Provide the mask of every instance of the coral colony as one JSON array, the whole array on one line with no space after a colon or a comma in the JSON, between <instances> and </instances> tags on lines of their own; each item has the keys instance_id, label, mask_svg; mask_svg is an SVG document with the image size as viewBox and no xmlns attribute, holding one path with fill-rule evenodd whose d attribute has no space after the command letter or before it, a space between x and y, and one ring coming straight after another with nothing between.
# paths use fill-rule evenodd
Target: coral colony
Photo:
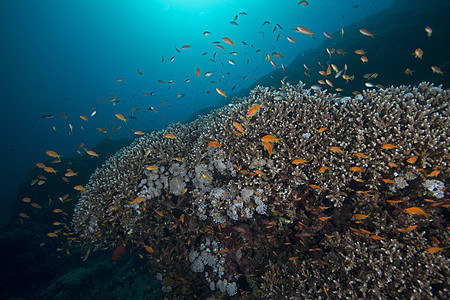
<instances>
[{"instance_id":1,"label":"coral colony","mask_svg":"<svg viewBox=\"0 0 450 300\"><path fill-rule=\"evenodd\" d=\"M449 293L450 263L448 245L450 236L448 187L450 169L449 138L450 119L449 92L426 82L414 87L405 86L365 91L355 97L342 97L315 89L305 89L302 83L295 86L283 83L281 90L256 87L247 98L236 99L229 105L186 125L171 125L165 130L144 136L117 153L92 175L78 204L73 221L76 231L97 248L116 248L123 244L127 250L142 253L170 297L178 298L233 296L278 299L284 298L311 299L341 298L356 299L363 297L386 299L447 297Z\"/></svg>"}]
</instances>

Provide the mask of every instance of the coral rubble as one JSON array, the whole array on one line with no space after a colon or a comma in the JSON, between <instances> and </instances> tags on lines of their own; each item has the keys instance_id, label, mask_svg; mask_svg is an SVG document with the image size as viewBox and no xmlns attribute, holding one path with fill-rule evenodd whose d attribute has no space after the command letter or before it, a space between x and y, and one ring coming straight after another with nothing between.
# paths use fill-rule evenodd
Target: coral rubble
<instances>
[{"instance_id":1,"label":"coral rubble","mask_svg":"<svg viewBox=\"0 0 450 300\"><path fill-rule=\"evenodd\" d=\"M98 248L113 248L123 243L130 249L138 248L144 254L167 291L176 298L243 295L260 298L377 298L446 297L449 293L449 229L448 216L449 198L445 188L449 183L450 112L448 91L428 83L413 87L404 86L365 91L353 98L305 88L302 83L295 86L285 83L279 91L257 86L246 98L236 99L229 105L186 125L171 125L165 130L144 136L117 153L92 175L76 209L73 224L78 233Z\"/></svg>"}]
</instances>

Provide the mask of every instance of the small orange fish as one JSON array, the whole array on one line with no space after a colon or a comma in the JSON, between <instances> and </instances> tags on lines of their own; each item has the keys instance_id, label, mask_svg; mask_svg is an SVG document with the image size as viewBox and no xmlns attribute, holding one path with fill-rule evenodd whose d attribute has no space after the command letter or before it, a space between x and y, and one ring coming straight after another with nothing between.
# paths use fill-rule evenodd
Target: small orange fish
<instances>
[{"instance_id":1,"label":"small orange fish","mask_svg":"<svg viewBox=\"0 0 450 300\"><path fill-rule=\"evenodd\" d=\"M409 214L415 215L413 214L418 214L422 215L426 217L431 217L431 215L427 213L422 209L418 207L412 207L402 210L405 212Z\"/></svg>"},{"instance_id":2,"label":"small orange fish","mask_svg":"<svg viewBox=\"0 0 450 300\"><path fill-rule=\"evenodd\" d=\"M144 197L140 196L142 197L138 197L134 199L134 200L129 203L131 204L138 204L145 200L145 197Z\"/></svg>"},{"instance_id":3,"label":"small orange fish","mask_svg":"<svg viewBox=\"0 0 450 300\"><path fill-rule=\"evenodd\" d=\"M51 233L47 233L47 236L50 237L57 237L57 234L56 234L52 232Z\"/></svg>"},{"instance_id":4,"label":"small orange fish","mask_svg":"<svg viewBox=\"0 0 450 300\"><path fill-rule=\"evenodd\" d=\"M359 32L364 35L367 36L374 38L373 34L367 30L365 29L360 29Z\"/></svg>"},{"instance_id":5,"label":"small orange fish","mask_svg":"<svg viewBox=\"0 0 450 300\"><path fill-rule=\"evenodd\" d=\"M41 209L42 207L37 203L31 203L31 207L32 205L33 207Z\"/></svg>"},{"instance_id":6,"label":"small orange fish","mask_svg":"<svg viewBox=\"0 0 450 300\"><path fill-rule=\"evenodd\" d=\"M418 157L412 156L414 157L411 157L408 159L407 160L408 163L413 164L416 162L417 158Z\"/></svg>"},{"instance_id":7,"label":"small orange fish","mask_svg":"<svg viewBox=\"0 0 450 300\"><path fill-rule=\"evenodd\" d=\"M162 217L165 215L161 212L156 210L154 212L160 216Z\"/></svg>"},{"instance_id":8,"label":"small orange fish","mask_svg":"<svg viewBox=\"0 0 450 300\"><path fill-rule=\"evenodd\" d=\"M140 131L134 131L134 134L139 135L144 135L144 132Z\"/></svg>"},{"instance_id":9,"label":"small orange fish","mask_svg":"<svg viewBox=\"0 0 450 300\"><path fill-rule=\"evenodd\" d=\"M119 114L115 114L116 117L120 120L124 122L128 121L124 118L124 116L120 114Z\"/></svg>"},{"instance_id":10,"label":"small orange fish","mask_svg":"<svg viewBox=\"0 0 450 300\"><path fill-rule=\"evenodd\" d=\"M338 147L332 147L329 149L333 152L337 152L342 153L344 152Z\"/></svg>"},{"instance_id":11,"label":"small orange fish","mask_svg":"<svg viewBox=\"0 0 450 300\"><path fill-rule=\"evenodd\" d=\"M243 133L241 134L245 133L243 128L241 124L237 122L234 122L233 124L236 129L241 133Z\"/></svg>"},{"instance_id":12,"label":"small orange fish","mask_svg":"<svg viewBox=\"0 0 450 300\"><path fill-rule=\"evenodd\" d=\"M30 203L31 202L31 198L23 198L22 201L26 203Z\"/></svg>"},{"instance_id":13,"label":"small orange fish","mask_svg":"<svg viewBox=\"0 0 450 300\"><path fill-rule=\"evenodd\" d=\"M403 202L402 200L386 200L386 202L393 204L395 204Z\"/></svg>"},{"instance_id":14,"label":"small orange fish","mask_svg":"<svg viewBox=\"0 0 450 300\"><path fill-rule=\"evenodd\" d=\"M212 181L211 177L207 174L206 173L202 173L201 175L202 176L198 178L200 179L202 177L210 181Z\"/></svg>"},{"instance_id":15,"label":"small orange fish","mask_svg":"<svg viewBox=\"0 0 450 300\"><path fill-rule=\"evenodd\" d=\"M226 37L222 38L223 42L234 47L235 44L233 42L230 38Z\"/></svg>"},{"instance_id":16,"label":"small orange fish","mask_svg":"<svg viewBox=\"0 0 450 300\"><path fill-rule=\"evenodd\" d=\"M439 67L435 66L431 66L431 69L433 73L439 74L443 76L444 74L444 73Z\"/></svg>"},{"instance_id":17,"label":"small orange fish","mask_svg":"<svg viewBox=\"0 0 450 300\"><path fill-rule=\"evenodd\" d=\"M116 80L117 82L121 82L125 80L125 78L117 78Z\"/></svg>"},{"instance_id":18,"label":"small orange fish","mask_svg":"<svg viewBox=\"0 0 450 300\"><path fill-rule=\"evenodd\" d=\"M302 164L306 162L306 160L300 159L296 159L291 162L296 165Z\"/></svg>"},{"instance_id":19,"label":"small orange fish","mask_svg":"<svg viewBox=\"0 0 450 300\"><path fill-rule=\"evenodd\" d=\"M366 215L362 214L354 214L353 217L358 220L361 220L366 218L369 217L369 214Z\"/></svg>"},{"instance_id":20,"label":"small orange fish","mask_svg":"<svg viewBox=\"0 0 450 300\"><path fill-rule=\"evenodd\" d=\"M209 143L208 142L208 146L213 147L221 147L221 144L216 141L213 141Z\"/></svg>"},{"instance_id":21,"label":"small orange fish","mask_svg":"<svg viewBox=\"0 0 450 300\"><path fill-rule=\"evenodd\" d=\"M266 142L277 142L281 139L275 137L271 135L266 135L262 137L261 140L261 141Z\"/></svg>"},{"instance_id":22,"label":"small orange fish","mask_svg":"<svg viewBox=\"0 0 450 300\"><path fill-rule=\"evenodd\" d=\"M414 57L417 58L422 59L423 55L423 50L421 48L417 48L412 55L416 56Z\"/></svg>"},{"instance_id":23,"label":"small orange fish","mask_svg":"<svg viewBox=\"0 0 450 300\"><path fill-rule=\"evenodd\" d=\"M159 168L155 166L151 165L150 165L145 168L148 170L158 170Z\"/></svg>"},{"instance_id":24,"label":"small orange fish","mask_svg":"<svg viewBox=\"0 0 450 300\"><path fill-rule=\"evenodd\" d=\"M70 170L71 171L66 172L65 175L66 176L68 177L77 176L78 173L74 173L74 172Z\"/></svg>"},{"instance_id":25,"label":"small orange fish","mask_svg":"<svg viewBox=\"0 0 450 300\"><path fill-rule=\"evenodd\" d=\"M324 221L325 221L332 218L331 216L326 216L328 217L320 217L319 220Z\"/></svg>"},{"instance_id":26,"label":"small orange fish","mask_svg":"<svg viewBox=\"0 0 450 300\"><path fill-rule=\"evenodd\" d=\"M79 191L82 192L86 192L86 190L83 186L79 185L75 186L74 185L74 189Z\"/></svg>"},{"instance_id":27,"label":"small orange fish","mask_svg":"<svg viewBox=\"0 0 450 300\"><path fill-rule=\"evenodd\" d=\"M61 213L64 211L61 209L53 209L52 212L57 213Z\"/></svg>"},{"instance_id":28,"label":"small orange fish","mask_svg":"<svg viewBox=\"0 0 450 300\"><path fill-rule=\"evenodd\" d=\"M311 184L310 183L310 187L314 189L316 189L322 191L323 191L323 189L317 185Z\"/></svg>"},{"instance_id":29,"label":"small orange fish","mask_svg":"<svg viewBox=\"0 0 450 300\"><path fill-rule=\"evenodd\" d=\"M84 120L84 121L88 121L88 118L82 115L80 115L80 118Z\"/></svg>"},{"instance_id":30,"label":"small orange fish","mask_svg":"<svg viewBox=\"0 0 450 300\"><path fill-rule=\"evenodd\" d=\"M319 129L316 131L319 133L325 132L324 131L328 128L324 127L323 127Z\"/></svg>"},{"instance_id":31,"label":"small orange fish","mask_svg":"<svg viewBox=\"0 0 450 300\"><path fill-rule=\"evenodd\" d=\"M381 179L383 182L392 184L395 183L394 181L389 179L383 179L385 178Z\"/></svg>"},{"instance_id":32,"label":"small orange fish","mask_svg":"<svg viewBox=\"0 0 450 300\"><path fill-rule=\"evenodd\" d=\"M51 157L53 157L59 159L60 159L60 155L59 155L54 151L48 150L50 151L46 151L46 154Z\"/></svg>"},{"instance_id":33,"label":"small orange fish","mask_svg":"<svg viewBox=\"0 0 450 300\"><path fill-rule=\"evenodd\" d=\"M394 168L398 167L398 165L394 163L390 162L388 164L389 167L394 167Z\"/></svg>"},{"instance_id":34,"label":"small orange fish","mask_svg":"<svg viewBox=\"0 0 450 300\"><path fill-rule=\"evenodd\" d=\"M216 88L216 92L222 96L226 98L227 98L227 96L224 91L218 88Z\"/></svg>"},{"instance_id":35,"label":"small orange fish","mask_svg":"<svg viewBox=\"0 0 450 300\"><path fill-rule=\"evenodd\" d=\"M264 149L266 149L268 151L269 155L269 160L270 158L273 153L273 149L272 145L268 142L264 142Z\"/></svg>"},{"instance_id":36,"label":"small orange fish","mask_svg":"<svg viewBox=\"0 0 450 300\"><path fill-rule=\"evenodd\" d=\"M45 171L49 173L53 173L56 174L57 171L53 168L51 167L45 167L44 170Z\"/></svg>"},{"instance_id":37,"label":"small orange fish","mask_svg":"<svg viewBox=\"0 0 450 300\"><path fill-rule=\"evenodd\" d=\"M39 168L44 169L46 167L45 164L42 163L38 163L35 165Z\"/></svg>"},{"instance_id":38,"label":"small orange fish","mask_svg":"<svg viewBox=\"0 0 450 300\"><path fill-rule=\"evenodd\" d=\"M349 169L354 172L363 172L365 171L361 168L356 166L352 167Z\"/></svg>"},{"instance_id":39,"label":"small orange fish","mask_svg":"<svg viewBox=\"0 0 450 300\"><path fill-rule=\"evenodd\" d=\"M302 26L297 26L297 30L295 30L301 33L306 35L310 35L312 37L314 33L310 32L312 31Z\"/></svg>"},{"instance_id":40,"label":"small orange fish","mask_svg":"<svg viewBox=\"0 0 450 300\"><path fill-rule=\"evenodd\" d=\"M201 73L199 68L197 66L196 73L196 77L199 77L200 73Z\"/></svg>"},{"instance_id":41,"label":"small orange fish","mask_svg":"<svg viewBox=\"0 0 450 300\"><path fill-rule=\"evenodd\" d=\"M385 144L380 147L383 149L393 149L398 147L397 145L389 144Z\"/></svg>"},{"instance_id":42,"label":"small orange fish","mask_svg":"<svg viewBox=\"0 0 450 300\"><path fill-rule=\"evenodd\" d=\"M365 55L366 54L364 50L358 49L359 50L355 50L355 53L359 55Z\"/></svg>"},{"instance_id":43,"label":"small orange fish","mask_svg":"<svg viewBox=\"0 0 450 300\"><path fill-rule=\"evenodd\" d=\"M419 225L413 225L405 229L398 228L396 229L400 232L407 232L415 230L418 226Z\"/></svg>"},{"instance_id":44,"label":"small orange fish","mask_svg":"<svg viewBox=\"0 0 450 300\"><path fill-rule=\"evenodd\" d=\"M384 240L386 239L377 235L371 235L371 239L372 238L376 240Z\"/></svg>"},{"instance_id":45,"label":"small orange fish","mask_svg":"<svg viewBox=\"0 0 450 300\"><path fill-rule=\"evenodd\" d=\"M330 168L326 166L322 166L319 170L319 173L323 173L327 170L330 170Z\"/></svg>"},{"instance_id":46,"label":"small orange fish","mask_svg":"<svg viewBox=\"0 0 450 300\"><path fill-rule=\"evenodd\" d=\"M368 62L368 58L365 56L361 56L360 58L362 62Z\"/></svg>"},{"instance_id":47,"label":"small orange fish","mask_svg":"<svg viewBox=\"0 0 450 300\"><path fill-rule=\"evenodd\" d=\"M164 135L166 138L173 139L177 139L177 137L175 135L168 133Z\"/></svg>"},{"instance_id":48,"label":"small orange fish","mask_svg":"<svg viewBox=\"0 0 450 300\"><path fill-rule=\"evenodd\" d=\"M246 117L250 117L251 116L258 112L262 107L263 109L263 106L262 106L264 102L263 101L260 105L253 106L247 111L246 116Z\"/></svg>"},{"instance_id":49,"label":"small orange fish","mask_svg":"<svg viewBox=\"0 0 450 300\"><path fill-rule=\"evenodd\" d=\"M86 150L87 154L89 154L91 156L99 157L99 155L95 152L91 150Z\"/></svg>"},{"instance_id":50,"label":"small orange fish","mask_svg":"<svg viewBox=\"0 0 450 300\"><path fill-rule=\"evenodd\" d=\"M144 249L148 252L150 253L154 253L154 251L152 247L150 246L144 245Z\"/></svg>"},{"instance_id":51,"label":"small orange fish","mask_svg":"<svg viewBox=\"0 0 450 300\"><path fill-rule=\"evenodd\" d=\"M428 253L435 253L439 251L441 251L445 248L434 246L436 247L431 247L426 250Z\"/></svg>"},{"instance_id":52,"label":"small orange fish","mask_svg":"<svg viewBox=\"0 0 450 300\"><path fill-rule=\"evenodd\" d=\"M19 213L19 215L20 217L29 219L30 218L27 214L23 213Z\"/></svg>"},{"instance_id":53,"label":"small orange fish","mask_svg":"<svg viewBox=\"0 0 450 300\"><path fill-rule=\"evenodd\" d=\"M438 175L439 173L440 175L440 171L436 170L433 171L427 175L425 176L428 177L434 177Z\"/></svg>"}]
</instances>

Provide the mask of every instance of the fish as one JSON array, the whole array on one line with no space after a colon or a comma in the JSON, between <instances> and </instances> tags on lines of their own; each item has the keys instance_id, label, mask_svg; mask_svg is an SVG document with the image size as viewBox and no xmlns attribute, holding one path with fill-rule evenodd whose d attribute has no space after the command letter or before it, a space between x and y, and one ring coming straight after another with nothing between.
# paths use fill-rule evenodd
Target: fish
<instances>
[{"instance_id":1,"label":"fish","mask_svg":"<svg viewBox=\"0 0 450 300\"><path fill-rule=\"evenodd\" d=\"M356 166L352 167L349 169L354 172L363 172L365 171L361 168Z\"/></svg>"},{"instance_id":2,"label":"fish","mask_svg":"<svg viewBox=\"0 0 450 300\"><path fill-rule=\"evenodd\" d=\"M128 121L124 118L124 116L120 114L119 114L115 114L116 117L120 120L124 122Z\"/></svg>"},{"instance_id":3,"label":"fish","mask_svg":"<svg viewBox=\"0 0 450 300\"><path fill-rule=\"evenodd\" d=\"M258 112L262 107L263 109L263 105L264 101L259 105L253 106L247 111L246 116L247 117L249 117L253 115Z\"/></svg>"},{"instance_id":4,"label":"fish","mask_svg":"<svg viewBox=\"0 0 450 300\"><path fill-rule=\"evenodd\" d=\"M365 56L361 56L361 58L360 58L362 62L368 62L368 58Z\"/></svg>"},{"instance_id":5,"label":"fish","mask_svg":"<svg viewBox=\"0 0 450 300\"><path fill-rule=\"evenodd\" d=\"M416 56L414 57L417 58L422 59L423 55L423 50L421 48L417 48L412 55Z\"/></svg>"},{"instance_id":6,"label":"fish","mask_svg":"<svg viewBox=\"0 0 450 300\"><path fill-rule=\"evenodd\" d=\"M208 142L208 146L213 147L221 147L221 144L216 141L213 141L209 143Z\"/></svg>"},{"instance_id":7,"label":"fish","mask_svg":"<svg viewBox=\"0 0 450 300\"><path fill-rule=\"evenodd\" d=\"M287 35L287 40L292 43L296 43L296 41L292 38L288 36Z\"/></svg>"},{"instance_id":8,"label":"fish","mask_svg":"<svg viewBox=\"0 0 450 300\"><path fill-rule=\"evenodd\" d=\"M317 185L313 184L310 184L310 187L314 189L316 189L322 191L323 189Z\"/></svg>"},{"instance_id":9,"label":"fish","mask_svg":"<svg viewBox=\"0 0 450 300\"><path fill-rule=\"evenodd\" d=\"M377 235L371 235L371 239L372 238L376 240L384 240L386 239Z\"/></svg>"},{"instance_id":10,"label":"fish","mask_svg":"<svg viewBox=\"0 0 450 300\"><path fill-rule=\"evenodd\" d=\"M86 151L88 155L98 157L100 156L95 152L91 150L84 150Z\"/></svg>"},{"instance_id":11,"label":"fish","mask_svg":"<svg viewBox=\"0 0 450 300\"><path fill-rule=\"evenodd\" d=\"M57 234L53 232L49 233L47 233L47 236L50 237L57 237Z\"/></svg>"},{"instance_id":12,"label":"fish","mask_svg":"<svg viewBox=\"0 0 450 300\"><path fill-rule=\"evenodd\" d=\"M130 202L131 205L135 204L139 204L140 203L146 199L146 198L141 196L136 198Z\"/></svg>"},{"instance_id":13,"label":"fish","mask_svg":"<svg viewBox=\"0 0 450 300\"><path fill-rule=\"evenodd\" d=\"M282 54L275 52L274 53L273 51L272 56L279 58L283 58L284 56ZM270 61L270 58L269 59Z\"/></svg>"},{"instance_id":14,"label":"fish","mask_svg":"<svg viewBox=\"0 0 450 300\"><path fill-rule=\"evenodd\" d=\"M44 114L46 115L41 115L41 118L44 119L49 119L54 118L54 115L48 114Z\"/></svg>"},{"instance_id":15,"label":"fish","mask_svg":"<svg viewBox=\"0 0 450 300\"><path fill-rule=\"evenodd\" d=\"M266 135L262 137L261 140L261 141L266 142L277 142L281 139L275 137L271 135Z\"/></svg>"},{"instance_id":16,"label":"fish","mask_svg":"<svg viewBox=\"0 0 450 300\"><path fill-rule=\"evenodd\" d=\"M291 162L296 165L302 164L308 161L301 159L296 159Z\"/></svg>"},{"instance_id":17,"label":"fish","mask_svg":"<svg viewBox=\"0 0 450 300\"><path fill-rule=\"evenodd\" d=\"M426 250L429 253L435 253L443 250L445 248L435 246L433 247L431 247Z\"/></svg>"},{"instance_id":18,"label":"fish","mask_svg":"<svg viewBox=\"0 0 450 300\"><path fill-rule=\"evenodd\" d=\"M413 225L405 229L399 228L396 229L400 232L407 232L415 230L418 226L419 225Z\"/></svg>"},{"instance_id":19,"label":"fish","mask_svg":"<svg viewBox=\"0 0 450 300\"><path fill-rule=\"evenodd\" d=\"M154 253L154 251L152 247L150 246L144 245L144 249L148 252L150 253Z\"/></svg>"},{"instance_id":20,"label":"fish","mask_svg":"<svg viewBox=\"0 0 450 300\"><path fill-rule=\"evenodd\" d=\"M233 42L230 38L226 37L222 38L223 42L234 47L235 44Z\"/></svg>"},{"instance_id":21,"label":"fish","mask_svg":"<svg viewBox=\"0 0 450 300\"><path fill-rule=\"evenodd\" d=\"M139 75L143 75L143 73L138 69L137 68L137 72Z\"/></svg>"},{"instance_id":22,"label":"fish","mask_svg":"<svg viewBox=\"0 0 450 300\"><path fill-rule=\"evenodd\" d=\"M319 217L318 219L322 221L325 221L332 218L331 216L327 216L325 217Z\"/></svg>"},{"instance_id":23,"label":"fish","mask_svg":"<svg viewBox=\"0 0 450 300\"><path fill-rule=\"evenodd\" d=\"M436 170L433 171L427 175L425 176L428 177L434 177L438 175L439 173L440 175L440 171Z\"/></svg>"},{"instance_id":24,"label":"fish","mask_svg":"<svg viewBox=\"0 0 450 300\"><path fill-rule=\"evenodd\" d=\"M270 158L273 153L273 149L272 145L268 142L263 142L264 144L264 149L268 151L269 155L269 160Z\"/></svg>"},{"instance_id":25,"label":"fish","mask_svg":"<svg viewBox=\"0 0 450 300\"><path fill-rule=\"evenodd\" d=\"M417 158L417 157L414 156L407 159L407 161L408 163L413 164L416 162Z\"/></svg>"},{"instance_id":26,"label":"fish","mask_svg":"<svg viewBox=\"0 0 450 300\"><path fill-rule=\"evenodd\" d=\"M56 158L60 160L60 155L58 155L55 151L49 150L47 151L46 152L46 153L48 156Z\"/></svg>"},{"instance_id":27,"label":"fish","mask_svg":"<svg viewBox=\"0 0 450 300\"><path fill-rule=\"evenodd\" d=\"M177 136L174 135L169 133L166 133L164 136L169 139L177 139Z\"/></svg>"},{"instance_id":28,"label":"fish","mask_svg":"<svg viewBox=\"0 0 450 300\"><path fill-rule=\"evenodd\" d=\"M203 34L205 36L207 36L211 34L212 33L208 31L204 31Z\"/></svg>"},{"instance_id":29,"label":"fish","mask_svg":"<svg viewBox=\"0 0 450 300\"><path fill-rule=\"evenodd\" d=\"M374 35L372 33L365 29L359 29L359 32L364 35L367 36L374 38Z\"/></svg>"},{"instance_id":30,"label":"fish","mask_svg":"<svg viewBox=\"0 0 450 300\"><path fill-rule=\"evenodd\" d=\"M325 36L326 37L330 39L333 39L329 33L327 32L323 32L323 33Z\"/></svg>"},{"instance_id":31,"label":"fish","mask_svg":"<svg viewBox=\"0 0 450 300\"><path fill-rule=\"evenodd\" d=\"M202 173L201 176L200 178L199 176L199 179L203 177L204 178L210 181L212 181L211 177L207 174L206 173Z\"/></svg>"},{"instance_id":32,"label":"fish","mask_svg":"<svg viewBox=\"0 0 450 300\"><path fill-rule=\"evenodd\" d=\"M150 165L145 168L148 170L158 170L159 168L155 166Z\"/></svg>"},{"instance_id":33,"label":"fish","mask_svg":"<svg viewBox=\"0 0 450 300\"><path fill-rule=\"evenodd\" d=\"M90 115L91 119L94 115L95 116L97 112L94 110L90 113L89 117Z\"/></svg>"},{"instance_id":34,"label":"fish","mask_svg":"<svg viewBox=\"0 0 450 300\"><path fill-rule=\"evenodd\" d=\"M366 218L369 217L369 214L366 215L362 214L354 214L353 217L358 220L361 220Z\"/></svg>"},{"instance_id":35,"label":"fish","mask_svg":"<svg viewBox=\"0 0 450 300\"><path fill-rule=\"evenodd\" d=\"M199 77L200 73L200 70L197 66L196 73L196 77Z\"/></svg>"},{"instance_id":36,"label":"fish","mask_svg":"<svg viewBox=\"0 0 450 300\"><path fill-rule=\"evenodd\" d=\"M118 78L117 77L116 82L121 82L125 80L125 78Z\"/></svg>"},{"instance_id":37,"label":"fish","mask_svg":"<svg viewBox=\"0 0 450 300\"><path fill-rule=\"evenodd\" d=\"M323 173L327 170L330 170L330 168L326 166L322 166L319 170L319 173Z\"/></svg>"},{"instance_id":38,"label":"fish","mask_svg":"<svg viewBox=\"0 0 450 300\"><path fill-rule=\"evenodd\" d=\"M418 207L410 207L403 210L403 211L409 214L413 214L411 215L417 214L422 215L426 217L431 217L431 215L427 213L422 209Z\"/></svg>"},{"instance_id":39,"label":"fish","mask_svg":"<svg viewBox=\"0 0 450 300\"><path fill-rule=\"evenodd\" d=\"M343 149L342 151L339 147L331 147L330 149L332 152L336 152L343 153Z\"/></svg>"},{"instance_id":40,"label":"fish","mask_svg":"<svg viewBox=\"0 0 450 300\"><path fill-rule=\"evenodd\" d=\"M444 74L444 73L439 67L435 66L431 66L431 69L433 73L439 74L443 76Z\"/></svg>"},{"instance_id":41,"label":"fish","mask_svg":"<svg viewBox=\"0 0 450 300\"><path fill-rule=\"evenodd\" d=\"M74 189L84 193L85 191L86 193L86 190L83 186L79 185L75 186L74 185Z\"/></svg>"},{"instance_id":42,"label":"fish","mask_svg":"<svg viewBox=\"0 0 450 300\"><path fill-rule=\"evenodd\" d=\"M391 149L398 148L398 147L397 145L389 144L385 144L380 147L383 149Z\"/></svg>"},{"instance_id":43,"label":"fish","mask_svg":"<svg viewBox=\"0 0 450 300\"><path fill-rule=\"evenodd\" d=\"M297 26L297 31L303 34L312 36L315 33L313 33L308 29L302 26Z\"/></svg>"},{"instance_id":44,"label":"fish","mask_svg":"<svg viewBox=\"0 0 450 300\"><path fill-rule=\"evenodd\" d=\"M190 45L184 45L180 48L183 50L185 50L191 47Z\"/></svg>"},{"instance_id":45,"label":"fish","mask_svg":"<svg viewBox=\"0 0 450 300\"><path fill-rule=\"evenodd\" d=\"M427 26L424 30L426 31L428 39L430 39L431 35L432 35L432 31L431 27Z\"/></svg>"},{"instance_id":46,"label":"fish","mask_svg":"<svg viewBox=\"0 0 450 300\"><path fill-rule=\"evenodd\" d=\"M122 243L116 248L111 258L113 261L117 261L121 259L126 253L126 249L125 244Z\"/></svg>"},{"instance_id":47,"label":"fish","mask_svg":"<svg viewBox=\"0 0 450 300\"><path fill-rule=\"evenodd\" d=\"M216 92L222 96L226 98L227 98L227 94L226 96L225 92L218 88L216 88Z\"/></svg>"},{"instance_id":48,"label":"fish","mask_svg":"<svg viewBox=\"0 0 450 300\"><path fill-rule=\"evenodd\" d=\"M233 122L233 126L242 134L246 133L245 132L241 124L237 122Z\"/></svg>"}]
</instances>

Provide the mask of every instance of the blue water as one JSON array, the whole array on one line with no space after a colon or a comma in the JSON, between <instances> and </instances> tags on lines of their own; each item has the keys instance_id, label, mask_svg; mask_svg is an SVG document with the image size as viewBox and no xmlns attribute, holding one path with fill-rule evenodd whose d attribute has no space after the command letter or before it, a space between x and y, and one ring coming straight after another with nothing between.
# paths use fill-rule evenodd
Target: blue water
<instances>
[{"instance_id":1,"label":"blue water","mask_svg":"<svg viewBox=\"0 0 450 300\"><path fill-rule=\"evenodd\" d=\"M185 122L199 110L219 103L224 100L214 89L219 88L229 95L249 85L274 68L264 59L267 53L280 52L285 58L274 60L280 68L282 62L286 66L299 54L318 45L326 39L322 32L334 32L390 5L392 1L310 1L309 6L297 5L296 1L243 0L215 1L43 1L5 0L0 2L0 38L2 115L0 130L1 172L2 220L10 214L16 191L26 173L38 163L48 159L45 152L52 150L65 157L77 155L77 149L85 156L85 150L77 148L81 142L89 150L108 135L113 139L134 136L133 130L147 131L160 129L173 122ZM300 25L315 31L314 38L291 31ZM223 36L231 38L236 45L232 47L222 41ZM116 118L118 112L130 120L126 124ZM220 41L226 50L216 49L214 41ZM297 40L295 44L288 42L287 35ZM237 14L238 26L230 24ZM40 117L46 114L55 116L49 120ZM112 95L121 102L108 102ZM111 130L111 123L114 129L122 125L119 133ZM106 134L99 132L98 127L108 129ZM204 72L214 72L209 78L204 76ZM198 67L202 74L197 78L195 72ZM277 23L283 28L272 31ZM190 45L190 49L182 50L182 45ZM88 122L81 119L80 114L88 117ZM56 176L61 176L66 170L60 170ZM202 35L204 31L212 32L209 36ZM68 135L70 123L74 131ZM230 58L235 61L235 66L229 63ZM215 62L210 61L216 51ZM94 109L97 115L89 117ZM158 112L149 111L150 106ZM125 78L117 83L116 78ZM271 23L262 26L266 20ZM143 92L155 94L146 96ZM280 32L280 40L275 39Z\"/></svg>"}]
</instances>

